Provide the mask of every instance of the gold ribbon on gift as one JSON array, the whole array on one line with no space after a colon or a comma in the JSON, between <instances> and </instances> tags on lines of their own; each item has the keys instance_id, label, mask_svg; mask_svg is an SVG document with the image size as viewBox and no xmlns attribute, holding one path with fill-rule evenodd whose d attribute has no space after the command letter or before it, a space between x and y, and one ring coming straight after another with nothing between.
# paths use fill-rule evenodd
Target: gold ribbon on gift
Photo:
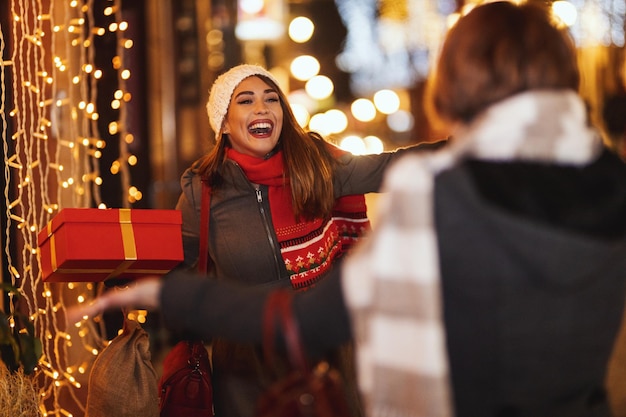
<instances>
[{"instance_id":1,"label":"gold ribbon on gift","mask_svg":"<svg viewBox=\"0 0 626 417\"><path fill-rule=\"evenodd\" d=\"M119 219L122 237L125 259L128 260L137 260L137 254L135 241L133 228L131 218L131 209L119 209Z\"/></svg>"},{"instance_id":2,"label":"gold ribbon on gift","mask_svg":"<svg viewBox=\"0 0 626 417\"><path fill-rule=\"evenodd\" d=\"M110 275L106 279L117 277L132 265L137 259L136 245L135 241L133 228L131 218L131 209L119 209L119 220L121 231L122 241L124 253L124 261L120 263L116 269L112 271Z\"/></svg>"},{"instance_id":3,"label":"gold ribbon on gift","mask_svg":"<svg viewBox=\"0 0 626 417\"><path fill-rule=\"evenodd\" d=\"M47 230L50 242L51 262L51 268L54 273L57 269L56 250L55 240L55 237L52 231L52 221L49 221L47 225Z\"/></svg>"}]
</instances>

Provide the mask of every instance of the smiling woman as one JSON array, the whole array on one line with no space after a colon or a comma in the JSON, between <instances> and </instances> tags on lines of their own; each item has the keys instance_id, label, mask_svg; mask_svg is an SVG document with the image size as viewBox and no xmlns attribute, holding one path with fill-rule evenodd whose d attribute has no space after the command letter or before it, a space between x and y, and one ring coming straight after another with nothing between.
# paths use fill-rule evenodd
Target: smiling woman
<instances>
[{"instance_id":1,"label":"smiling woman","mask_svg":"<svg viewBox=\"0 0 626 417\"><path fill-rule=\"evenodd\" d=\"M178 204L183 214L183 237L185 252L185 265L191 268L197 262L201 226L199 218L203 182L209 185L211 195L208 244L209 272L223 279L255 286L290 287L294 289L306 289L326 276L334 264L370 228L363 193L377 190L381 175L362 178L361 173L377 170L386 164L390 157L383 157L360 170L348 154L323 140L318 134L304 131L297 122L284 94L272 74L261 67L253 65L240 65L219 76L211 89L207 108L210 123L216 135L216 146L183 175L182 183L183 191ZM253 415L257 399L275 376L275 371L265 364L254 346L222 340L212 340L212 379L216 417L248 417ZM349 358L349 346L332 353L331 361L340 368L353 388L353 406L356 416L360 415L355 380ZM234 312L242 306L232 305Z\"/></svg>"},{"instance_id":2,"label":"smiling woman","mask_svg":"<svg viewBox=\"0 0 626 417\"><path fill-rule=\"evenodd\" d=\"M203 183L208 184L210 199L208 245L209 275L250 286L289 287L298 290L306 289L328 276L333 267L370 227L364 193L379 191L384 168L405 150L360 157L354 156L327 142L317 133L304 131L297 121L284 93L271 73L257 65L239 65L219 76L211 88L207 108L210 124L216 135L216 146L184 173L181 183L183 191L177 205L183 216L184 267L193 268L199 256ZM256 399L275 378L275 370L264 364L255 346L221 340L212 340L214 405L216 417L248 417L253 415ZM343 370L344 378L352 389L354 417L361 415L351 361L349 345L330 354L330 361ZM233 315L244 306L232 305Z\"/></svg>"}]
</instances>

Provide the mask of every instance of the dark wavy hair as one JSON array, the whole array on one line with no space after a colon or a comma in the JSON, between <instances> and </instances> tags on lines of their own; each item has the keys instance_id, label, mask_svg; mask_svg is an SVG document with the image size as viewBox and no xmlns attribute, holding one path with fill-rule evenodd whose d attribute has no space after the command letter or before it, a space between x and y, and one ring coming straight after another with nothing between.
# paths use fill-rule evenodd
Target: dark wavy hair
<instances>
[{"instance_id":1,"label":"dark wavy hair","mask_svg":"<svg viewBox=\"0 0 626 417\"><path fill-rule=\"evenodd\" d=\"M477 6L455 24L450 30L444 42L436 68L428 82L425 105L429 115L435 123L443 124L451 122L469 122L478 114L494 103L521 92L540 89L578 89L580 80L575 46L569 34L556 26L547 7L536 2L529 2L519 5L502 1Z\"/></svg>"},{"instance_id":2,"label":"dark wavy hair","mask_svg":"<svg viewBox=\"0 0 626 417\"><path fill-rule=\"evenodd\" d=\"M310 219L327 217L331 214L334 203L333 177L336 161L328 149L330 145L318 134L314 132L307 132L299 125L284 93L277 84L270 79L262 75L252 75L261 79L277 92L283 112L283 124L278 146L283 150L284 176L288 181L291 188L292 202L296 218ZM228 135L220 133L216 144L210 152L199 160L194 166L197 171L208 183L212 188L219 188L223 183L222 168L226 162L226 148L231 146Z\"/></svg>"}]
</instances>

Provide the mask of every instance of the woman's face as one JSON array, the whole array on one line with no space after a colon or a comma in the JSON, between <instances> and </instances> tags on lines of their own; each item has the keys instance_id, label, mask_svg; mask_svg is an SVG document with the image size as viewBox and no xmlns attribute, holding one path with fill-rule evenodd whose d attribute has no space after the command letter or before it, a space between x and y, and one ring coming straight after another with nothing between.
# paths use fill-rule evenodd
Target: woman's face
<instances>
[{"instance_id":1,"label":"woman's face","mask_svg":"<svg viewBox=\"0 0 626 417\"><path fill-rule=\"evenodd\" d=\"M252 156L263 157L275 147L279 139L283 122L283 112L278 93L260 78L256 76L252 76L243 80L234 90L229 106L224 127L222 132L229 135L231 146L240 153Z\"/></svg>"}]
</instances>

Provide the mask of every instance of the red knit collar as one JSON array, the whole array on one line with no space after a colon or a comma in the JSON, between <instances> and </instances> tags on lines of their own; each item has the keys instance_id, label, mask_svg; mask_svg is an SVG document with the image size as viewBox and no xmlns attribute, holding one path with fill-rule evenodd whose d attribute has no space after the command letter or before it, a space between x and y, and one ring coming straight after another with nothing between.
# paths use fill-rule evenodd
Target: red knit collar
<instances>
[{"instance_id":1,"label":"red knit collar","mask_svg":"<svg viewBox=\"0 0 626 417\"><path fill-rule=\"evenodd\" d=\"M241 153L231 148L227 148L226 153L227 157L237 163L242 169L249 180L254 183L271 186L279 186L288 184L288 178L284 177L283 160L283 154L280 149L267 159L255 157Z\"/></svg>"}]
</instances>

